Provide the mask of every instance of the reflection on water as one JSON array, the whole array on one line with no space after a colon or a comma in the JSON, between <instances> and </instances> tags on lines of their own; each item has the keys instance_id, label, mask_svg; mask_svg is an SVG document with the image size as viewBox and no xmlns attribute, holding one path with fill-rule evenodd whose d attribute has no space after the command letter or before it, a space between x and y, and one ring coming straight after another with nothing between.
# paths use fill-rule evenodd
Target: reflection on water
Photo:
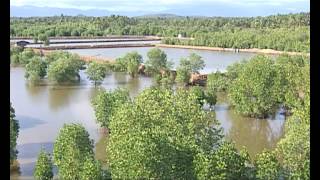
<instances>
[{"instance_id":1,"label":"reflection on water","mask_svg":"<svg viewBox=\"0 0 320 180\"><path fill-rule=\"evenodd\" d=\"M216 117L219 121L224 130L227 139L233 140L236 144L236 148L241 148L244 146L246 147L251 157L254 158L255 155L263 150L264 148L269 149L275 148L278 141L282 138L285 120L285 116L277 112L273 118L263 119L259 119L244 117L238 114L232 109L230 109L227 103L219 101L215 107Z\"/></svg>"},{"instance_id":2,"label":"reflection on water","mask_svg":"<svg viewBox=\"0 0 320 180\"><path fill-rule=\"evenodd\" d=\"M22 129L31 128L41 124L45 123L45 122L39 119L35 118L29 116L17 115L16 118L19 122L20 131Z\"/></svg>"}]
</instances>

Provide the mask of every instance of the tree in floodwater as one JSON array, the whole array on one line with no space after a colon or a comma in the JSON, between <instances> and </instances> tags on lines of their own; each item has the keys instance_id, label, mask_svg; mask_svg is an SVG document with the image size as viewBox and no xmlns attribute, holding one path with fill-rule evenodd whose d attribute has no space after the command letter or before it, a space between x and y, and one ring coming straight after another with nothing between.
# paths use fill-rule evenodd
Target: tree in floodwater
<instances>
[{"instance_id":1,"label":"tree in floodwater","mask_svg":"<svg viewBox=\"0 0 320 180\"><path fill-rule=\"evenodd\" d=\"M41 59L41 57L33 57L30 61L25 67L25 78L26 78L32 83L36 83L41 79L45 77L47 72L47 66L46 62Z\"/></svg>"},{"instance_id":2,"label":"tree in floodwater","mask_svg":"<svg viewBox=\"0 0 320 180\"><path fill-rule=\"evenodd\" d=\"M194 162L196 155L200 152L214 151L215 148L219 147L220 141L223 135L217 121L213 118L208 118L207 113L199 107L197 97L193 94L186 90L177 90L175 93L171 90L164 88L151 88L145 90L134 99L133 103L126 103L118 108L116 112L111 117L109 126L111 131L110 137L107 148L108 161L113 179L140 179L138 178L154 179L195 179L197 175L194 169Z\"/></svg>"},{"instance_id":3,"label":"tree in floodwater","mask_svg":"<svg viewBox=\"0 0 320 180\"><path fill-rule=\"evenodd\" d=\"M95 62L94 61L89 63L87 68L86 71L87 74L89 79L94 82L94 85L100 84L106 76L107 70L105 65L101 63Z\"/></svg>"},{"instance_id":4,"label":"tree in floodwater","mask_svg":"<svg viewBox=\"0 0 320 180\"><path fill-rule=\"evenodd\" d=\"M285 134L283 138L278 142L276 150L277 154L282 161L283 166L285 173L285 177L289 179L310 179L310 86L309 89L305 95L304 105L294 109L293 114L286 122L285 127Z\"/></svg>"},{"instance_id":5,"label":"tree in floodwater","mask_svg":"<svg viewBox=\"0 0 320 180\"><path fill-rule=\"evenodd\" d=\"M206 100L206 96L204 91L201 87L197 86L194 86L189 89L190 93L193 93L197 98L197 102L200 106L201 108Z\"/></svg>"},{"instance_id":6,"label":"tree in floodwater","mask_svg":"<svg viewBox=\"0 0 320 180\"><path fill-rule=\"evenodd\" d=\"M228 97L229 96L231 104L234 106L236 111L242 114L247 116L260 117L265 117L269 114L274 112L276 107L278 106L278 102L272 89L275 83L276 72L273 66L274 62L269 57L261 55L257 55L244 65L242 69L238 73L238 77L230 84Z\"/></svg>"},{"instance_id":7,"label":"tree in floodwater","mask_svg":"<svg viewBox=\"0 0 320 180\"><path fill-rule=\"evenodd\" d=\"M53 159L54 163L58 168L58 172L59 178L67 180L81 179L83 171L87 168L87 161L85 161L89 158L94 158L93 145L93 140L89 139L89 134L82 125L78 124L65 124L60 131L55 141L53 151Z\"/></svg>"},{"instance_id":8,"label":"tree in floodwater","mask_svg":"<svg viewBox=\"0 0 320 180\"><path fill-rule=\"evenodd\" d=\"M82 69L84 69L84 62L80 60L78 56L73 55L67 58L62 58L55 61L49 64L48 71L48 80L55 83L70 82L77 80L79 81L80 79L79 71Z\"/></svg>"},{"instance_id":9,"label":"tree in floodwater","mask_svg":"<svg viewBox=\"0 0 320 180\"><path fill-rule=\"evenodd\" d=\"M223 92L227 91L229 83L229 78L227 77L225 73L222 73L218 71L217 72L209 74L207 78L207 90L210 91L219 92Z\"/></svg>"},{"instance_id":10,"label":"tree in floodwater","mask_svg":"<svg viewBox=\"0 0 320 180\"><path fill-rule=\"evenodd\" d=\"M12 108L12 104L10 101L10 165L12 164L15 159L16 161L18 151L17 151L16 147L17 143L17 139L19 134L19 125L18 120L15 119L15 111L13 107Z\"/></svg>"},{"instance_id":11,"label":"tree in floodwater","mask_svg":"<svg viewBox=\"0 0 320 180\"><path fill-rule=\"evenodd\" d=\"M203 69L205 66L204 59L203 61L202 57L194 53L192 53L186 58L182 58L180 59L180 63L177 69L177 82L185 84L185 85L188 84L192 73L199 73L199 71Z\"/></svg>"},{"instance_id":12,"label":"tree in floodwater","mask_svg":"<svg viewBox=\"0 0 320 180\"><path fill-rule=\"evenodd\" d=\"M145 64L146 69L145 70L146 73L153 75L154 79L155 77L156 82L161 83L161 79L163 78L167 78L168 76L168 74L173 64L172 62L167 60L167 56L165 52L158 48L154 48L150 50L149 50L147 54L148 58Z\"/></svg>"},{"instance_id":13,"label":"tree in floodwater","mask_svg":"<svg viewBox=\"0 0 320 180\"><path fill-rule=\"evenodd\" d=\"M42 148L39 154L37 161L35 165L34 174L34 178L37 180L49 180L53 179L53 170L52 172L53 166L50 154L46 153Z\"/></svg>"},{"instance_id":14,"label":"tree in floodwater","mask_svg":"<svg viewBox=\"0 0 320 180\"><path fill-rule=\"evenodd\" d=\"M214 106L216 104L217 100L217 96L215 91L206 90L205 93L205 100L209 105L210 107L209 107L211 111L211 107Z\"/></svg>"},{"instance_id":15,"label":"tree in floodwater","mask_svg":"<svg viewBox=\"0 0 320 180\"><path fill-rule=\"evenodd\" d=\"M107 91L100 91L93 99L91 103L92 103L94 109L97 122L99 123L101 127L104 127L109 128L110 118L117 110L118 107L125 103L130 101L129 93L127 90L118 88L118 89L109 92Z\"/></svg>"},{"instance_id":16,"label":"tree in floodwater","mask_svg":"<svg viewBox=\"0 0 320 180\"><path fill-rule=\"evenodd\" d=\"M142 62L143 62L142 60L142 56L135 51L131 52L130 52L125 55L124 58L126 62L126 66L127 72L131 77L135 77L138 73L139 67Z\"/></svg>"},{"instance_id":17,"label":"tree in floodwater","mask_svg":"<svg viewBox=\"0 0 320 180\"><path fill-rule=\"evenodd\" d=\"M257 157L255 161L256 173L256 178L260 180L270 180L279 179L281 172L281 167L279 162L278 161L274 152L267 151L263 151L257 155Z\"/></svg>"}]
</instances>

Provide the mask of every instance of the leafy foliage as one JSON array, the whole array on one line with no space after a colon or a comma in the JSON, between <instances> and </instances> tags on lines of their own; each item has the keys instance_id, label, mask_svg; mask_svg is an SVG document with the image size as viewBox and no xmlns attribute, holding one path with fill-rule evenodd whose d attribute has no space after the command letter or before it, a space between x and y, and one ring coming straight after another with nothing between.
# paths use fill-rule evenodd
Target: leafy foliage
<instances>
[{"instance_id":1,"label":"leafy foliage","mask_svg":"<svg viewBox=\"0 0 320 180\"><path fill-rule=\"evenodd\" d=\"M87 158L94 158L93 145L93 140L89 139L89 134L82 125L78 124L65 124L60 131L58 136L54 144L53 155L54 164L58 167L59 172L59 178L68 180L81 179L80 177L83 175L82 172L85 168L89 168L86 162Z\"/></svg>"},{"instance_id":2,"label":"leafy foliage","mask_svg":"<svg viewBox=\"0 0 320 180\"><path fill-rule=\"evenodd\" d=\"M157 74L161 72L162 71L168 70L170 67L167 60L167 56L165 52L158 48L154 48L150 50L149 50L147 54L148 58L148 59L146 62L146 71L150 72L153 74Z\"/></svg>"},{"instance_id":3,"label":"leafy foliage","mask_svg":"<svg viewBox=\"0 0 320 180\"><path fill-rule=\"evenodd\" d=\"M48 71L48 78L51 82L58 83L74 81L77 77L79 81L80 80L79 71L81 69L83 69L84 63L85 62L81 61L77 55L72 55L69 57L67 57L59 59L49 64Z\"/></svg>"},{"instance_id":4,"label":"leafy foliage","mask_svg":"<svg viewBox=\"0 0 320 180\"><path fill-rule=\"evenodd\" d=\"M274 85L274 77L276 76L276 72L273 67L273 61L269 58L265 56L261 55L257 55L248 62L242 69L239 73L239 75L231 84L229 90L229 94L230 100L232 104L239 113L249 116L260 117L264 117L270 113L274 112L275 107L278 105L276 100L274 97L274 93L272 89Z\"/></svg>"},{"instance_id":5,"label":"leafy foliage","mask_svg":"<svg viewBox=\"0 0 320 180\"><path fill-rule=\"evenodd\" d=\"M262 153L258 154L256 161L256 175L257 179L266 180L270 180L279 179L280 175L281 166L276 157L275 153L267 151L263 151Z\"/></svg>"},{"instance_id":6,"label":"leafy foliage","mask_svg":"<svg viewBox=\"0 0 320 180\"><path fill-rule=\"evenodd\" d=\"M286 177L290 179L310 179L310 94L310 90L305 97L305 104L298 108L294 109L293 114L286 122L285 127L286 132L284 138L281 139L277 146L276 152L277 152L279 156L282 161L286 173Z\"/></svg>"},{"instance_id":7,"label":"leafy foliage","mask_svg":"<svg viewBox=\"0 0 320 180\"><path fill-rule=\"evenodd\" d=\"M130 101L129 93L126 89L120 89L120 88L113 91L107 92L109 91L100 91L92 101L92 104L94 109L97 122L99 123L101 127L109 127L110 119L110 118L116 111L118 107L127 102Z\"/></svg>"},{"instance_id":8,"label":"leafy foliage","mask_svg":"<svg viewBox=\"0 0 320 180\"><path fill-rule=\"evenodd\" d=\"M111 136L107 148L107 152L112 178L119 179L155 178L168 179L194 179L196 175L193 168L195 156L199 150L209 151L218 145L222 136L221 130L217 125L217 120L207 118L206 113L202 111L197 103L197 98L194 94L184 90L178 90L175 95L170 89L162 89L152 88L143 91L132 103L127 103L117 109L116 113L111 117L110 124ZM213 128L208 128L210 123Z\"/></svg>"},{"instance_id":9,"label":"leafy foliage","mask_svg":"<svg viewBox=\"0 0 320 180\"><path fill-rule=\"evenodd\" d=\"M18 151L17 150L16 148L17 142L16 143L19 133L19 124L17 120L15 118L15 111L10 101L10 165L12 164L15 159L16 161Z\"/></svg>"},{"instance_id":10,"label":"leafy foliage","mask_svg":"<svg viewBox=\"0 0 320 180\"><path fill-rule=\"evenodd\" d=\"M229 83L229 79L226 75L225 73L222 73L218 71L219 72L212 73L208 75L207 80L207 90L217 92L224 91L222 92L227 91Z\"/></svg>"},{"instance_id":11,"label":"leafy foliage","mask_svg":"<svg viewBox=\"0 0 320 180\"><path fill-rule=\"evenodd\" d=\"M34 178L37 180L48 180L53 179L53 174L52 170L53 166L50 155L46 153L42 148L39 154L35 167L34 174Z\"/></svg>"},{"instance_id":12,"label":"leafy foliage","mask_svg":"<svg viewBox=\"0 0 320 180\"><path fill-rule=\"evenodd\" d=\"M191 73L198 73L199 71L200 70L204 68L205 66L204 59L203 61L202 57L194 53L191 53L188 58L182 58L181 57L179 66L177 68L177 82L188 84L191 76Z\"/></svg>"},{"instance_id":13,"label":"leafy foliage","mask_svg":"<svg viewBox=\"0 0 320 180\"><path fill-rule=\"evenodd\" d=\"M217 150L209 154L198 154L196 159L197 165L196 163L197 178L200 179L224 180L225 179L252 179L252 170L250 166L250 160L247 152L244 150L240 152L236 149L233 143L228 142L224 142Z\"/></svg>"},{"instance_id":14,"label":"leafy foliage","mask_svg":"<svg viewBox=\"0 0 320 180\"><path fill-rule=\"evenodd\" d=\"M99 63L92 61L94 62L90 62L87 68L86 72L88 76L89 79L94 82L95 85L100 84L106 76L106 72L107 70L104 64Z\"/></svg>"},{"instance_id":15,"label":"leafy foliage","mask_svg":"<svg viewBox=\"0 0 320 180\"><path fill-rule=\"evenodd\" d=\"M163 39L163 43L170 44L197 45L208 46L238 48L266 48L290 51L304 51L308 52L310 48L310 13L303 13L280 15L273 15L265 17L203 17L192 17L160 18L148 17L142 18L111 15L106 17L65 16L43 17L31 17L27 18L15 17L10 17L10 35L19 37L23 36L34 37L44 33L49 37L72 36L80 36L85 37L115 35L155 35L165 37L171 37ZM180 34L185 37L191 37L196 38L193 40L183 40L176 37Z\"/></svg>"},{"instance_id":16,"label":"leafy foliage","mask_svg":"<svg viewBox=\"0 0 320 180\"><path fill-rule=\"evenodd\" d=\"M35 83L40 79L44 78L46 75L47 71L47 65L45 61L44 61L39 57L33 57L27 65L26 65L25 69L26 69L25 73L25 77L30 81L34 83Z\"/></svg>"},{"instance_id":17,"label":"leafy foliage","mask_svg":"<svg viewBox=\"0 0 320 180\"><path fill-rule=\"evenodd\" d=\"M83 166L82 171L80 173L80 179L83 180L102 180L103 178L103 171L102 171L100 163L92 158L87 158L84 163Z\"/></svg>"}]
</instances>

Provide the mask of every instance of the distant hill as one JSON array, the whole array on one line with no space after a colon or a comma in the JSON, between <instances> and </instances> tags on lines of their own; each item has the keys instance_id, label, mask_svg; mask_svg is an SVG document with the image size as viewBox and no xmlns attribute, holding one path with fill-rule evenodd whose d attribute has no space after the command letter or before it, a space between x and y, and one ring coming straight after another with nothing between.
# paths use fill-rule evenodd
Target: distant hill
<instances>
[{"instance_id":1,"label":"distant hill","mask_svg":"<svg viewBox=\"0 0 320 180\"><path fill-rule=\"evenodd\" d=\"M68 8L58 8L46 7L26 6L10 6L10 17L21 17L40 16L47 16L62 15L60 14L71 16L83 15L88 16L96 16L94 17L103 16L108 16L112 14L112 13L105 10L99 10L95 9L89 10L84 10Z\"/></svg>"},{"instance_id":2,"label":"distant hill","mask_svg":"<svg viewBox=\"0 0 320 180\"><path fill-rule=\"evenodd\" d=\"M137 18L159 18L157 17L164 18L177 18L182 17L184 16L175 15L177 14L164 13L161 13L157 14L148 14L140 16L134 16Z\"/></svg>"}]
</instances>

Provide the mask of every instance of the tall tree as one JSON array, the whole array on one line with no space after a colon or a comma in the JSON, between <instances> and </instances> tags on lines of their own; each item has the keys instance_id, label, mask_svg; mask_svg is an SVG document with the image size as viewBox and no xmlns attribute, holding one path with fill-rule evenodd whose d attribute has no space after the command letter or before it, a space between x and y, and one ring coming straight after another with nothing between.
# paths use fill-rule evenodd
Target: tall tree
<instances>
[{"instance_id":1,"label":"tall tree","mask_svg":"<svg viewBox=\"0 0 320 180\"><path fill-rule=\"evenodd\" d=\"M112 178L119 179L155 178L168 179L193 179L197 176L194 170L194 159L196 154L200 151L211 151L218 146L222 136L220 128L214 118L207 118L206 112L202 111L197 102L197 98L194 94L184 90L180 90L175 93L171 90L167 89L162 89L152 88L143 91L132 103L127 103L119 107L116 112L110 119L110 127L111 133L107 148L107 154L111 170Z\"/></svg>"},{"instance_id":2,"label":"tall tree","mask_svg":"<svg viewBox=\"0 0 320 180\"><path fill-rule=\"evenodd\" d=\"M65 124L60 131L58 136L55 141L53 151L53 157L54 163L58 168L59 178L68 180L81 179L81 175L87 158L94 158L93 145L93 140L90 139L88 133L82 125L78 124Z\"/></svg>"},{"instance_id":3,"label":"tall tree","mask_svg":"<svg viewBox=\"0 0 320 180\"><path fill-rule=\"evenodd\" d=\"M47 153L42 149L41 149L40 153L39 153L37 161L35 166L34 173L34 178L37 180L49 180L53 179L53 172L52 170L53 166L51 158L49 154Z\"/></svg>"}]
</instances>

